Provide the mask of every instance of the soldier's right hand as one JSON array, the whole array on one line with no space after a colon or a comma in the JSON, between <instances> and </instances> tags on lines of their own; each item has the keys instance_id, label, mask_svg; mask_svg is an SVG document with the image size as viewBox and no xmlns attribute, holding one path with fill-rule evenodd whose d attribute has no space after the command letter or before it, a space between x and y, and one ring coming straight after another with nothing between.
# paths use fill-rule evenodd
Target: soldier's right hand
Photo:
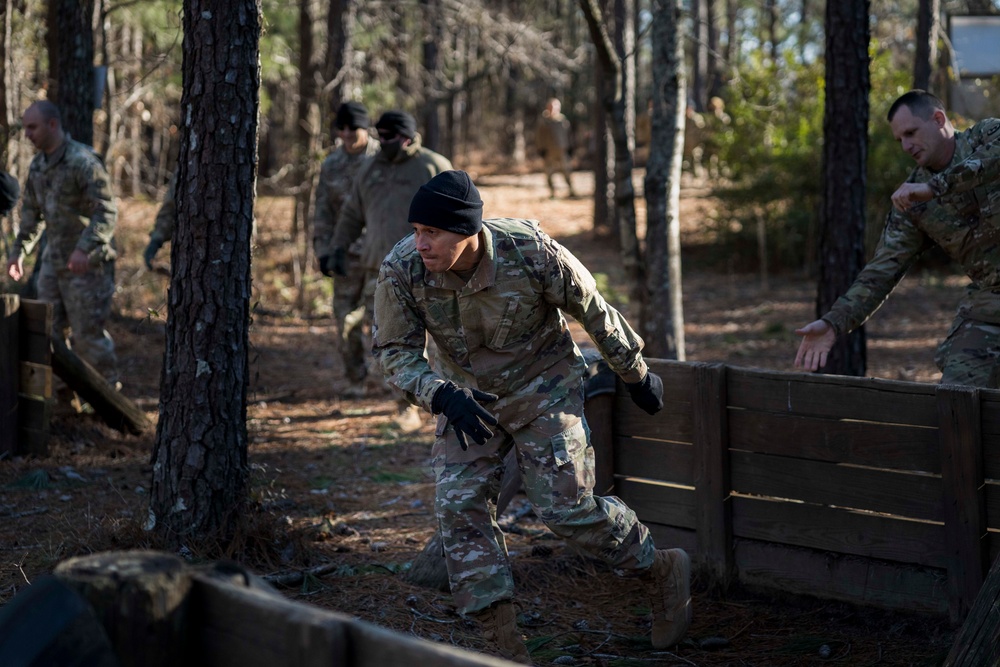
<instances>
[{"instance_id":1,"label":"soldier's right hand","mask_svg":"<svg viewBox=\"0 0 1000 667\"><path fill-rule=\"evenodd\" d=\"M462 450L468 450L467 436L477 444L482 445L494 435L489 426L495 426L499 423L497 418L480 405L480 401L488 403L498 400L498 395L481 391L477 389L461 388L449 381L436 392L432 400L432 412L445 415L454 430Z\"/></svg>"},{"instance_id":2,"label":"soldier's right hand","mask_svg":"<svg viewBox=\"0 0 1000 667\"><path fill-rule=\"evenodd\" d=\"M331 255L324 255L319 257L318 256L318 260L320 271L324 276L331 277L334 275L333 270L331 266Z\"/></svg>"},{"instance_id":3,"label":"soldier's right hand","mask_svg":"<svg viewBox=\"0 0 1000 667\"><path fill-rule=\"evenodd\" d=\"M329 267L333 274L344 277L347 277L347 261L346 250L341 247L333 248L332 255L330 256Z\"/></svg>"},{"instance_id":4,"label":"soldier's right hand","mask_svg":"<svg viewBox=\"0 0 1000 667\"><path fill-rule=\"evenodd\" d=\"M143 256L146 267L150 270L153 270L152 262L161 247L162 243L154 239L151 239L144 251Z\"/></svg>"}]
</instances>

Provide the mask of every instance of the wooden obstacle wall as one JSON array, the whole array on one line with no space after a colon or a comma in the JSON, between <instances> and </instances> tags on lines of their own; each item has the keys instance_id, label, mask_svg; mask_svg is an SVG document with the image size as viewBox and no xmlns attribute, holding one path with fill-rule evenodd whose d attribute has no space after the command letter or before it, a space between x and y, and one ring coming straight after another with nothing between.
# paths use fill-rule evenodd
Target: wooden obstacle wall
<instances>
[{"instance_id":1,"label":"wooden obstacle wall","mask_svg":"<svg viewBox=\"0 0 1000 667\"><path fill-rule=\"evenodd\" d=\"M652 360L649 365L664 379L665 409L651 417L634 406L620 383L611 410L594 432L610 434L610 442L595 441L596 448L612 452L613 491L637 511L661 547L679 546L689 550L712 584L723 589L731 582L888 608L946 615L957 625L966 616L1000 547L1000 391L850 377L751 370L727 366Z\"/></svg>"}]
</instances>

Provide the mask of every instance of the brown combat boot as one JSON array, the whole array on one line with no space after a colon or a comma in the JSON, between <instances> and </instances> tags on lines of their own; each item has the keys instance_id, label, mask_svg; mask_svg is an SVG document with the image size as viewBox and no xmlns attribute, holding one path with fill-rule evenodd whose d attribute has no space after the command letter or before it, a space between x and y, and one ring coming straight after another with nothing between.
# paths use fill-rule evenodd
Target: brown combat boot
<instances>
[{"instance_id":1,"label":"brown combat boot","mask_svg":"<svg viewBox=\"0 0 1000 667\"><path fill-rule=\"evenodd\" d=\"M516 619L516 614L513 604L508 601L501 601L485 609L475 613L474 617L480 622L483 628L483 637L496 651L498 655L508 660L522 664L531 665L531 660L522 636L517 628Z\"/></svg>"},{"instance_id":2,"label":"brown combat boot","mask_svg":"<svg viewBox=\"0 0 1000 667\"><path fill-rule=\"evenodd\" d=\"M690 591L690 581L691 569L689 555L682 549L656 550L650 573L654 589L651 592L653 616L651 640L654 648L663 649L673 646L683 638L689 627L692 615Z\"/></svg>"}]
</instances>

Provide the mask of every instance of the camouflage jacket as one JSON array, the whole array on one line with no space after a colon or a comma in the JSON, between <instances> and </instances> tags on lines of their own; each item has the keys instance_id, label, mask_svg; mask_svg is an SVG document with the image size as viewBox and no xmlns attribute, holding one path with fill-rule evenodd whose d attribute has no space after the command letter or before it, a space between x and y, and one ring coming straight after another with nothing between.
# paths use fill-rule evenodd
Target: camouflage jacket
<instances>
[{"instance_id":1,"label":"camouflage jacket","mask_svg":"<svg viewBox=\"0 0 1000 667\"><path fill-rule=\"evenodd\" d=\"M350 192L355 176L366 160L380 151L380 143L373 137L369 137L365 150L355 154L350 154L340 146L330 153L322 163L319 180L316 192L313 222L313 245L316 256L321 257L331 254L332 250L330 242L333 236L339 214Z\"/></svg>"},{"instance_id":2,"label":"camouflage jacket","mask_svg":"<svg viewBox=\"0 0 1000 667\"><path fill-rule=\"evenodd\" d=\"M570 147L570 124L567 118L561 113L555 116L543 112L536 127L536 150L541 154L548 157L553 156L560 156L566 153Z\"/></svg>"},{"instance_id":3,"label":"camouflage jacket","mask_svg":"<svg viewBox=\"0 0 1000 667\"><path fill-rule=\"evenodd\" d=\"M643 342L621 315L598 293L594 277L573 255L543 232L536 221L502 218L486 220L480 236L485 252L468 283L453 272L427 273L411 235L398 243L382 264L375 296L373 351L388 381L403 391L411 401L430 410L433 395L447 381L500 395L500 399L489 407L507 428L517 430L568 397L581 396L586 364L571 335L563 312L568 313L582 325L613 370L629 383L639 381L647 371L641 352ZM435 370L430 367L423 353L426 330L439 347Z\"/></svg>"},{"instance_id":4,"label":"camouflage jacket","mask_svg":"<svg viewBox=\"0 0 1000 667\"><path fill-rule=\"evenodd\" d=\"M64 143L51 156L40 152L32 159L22 200L22 222L11 252L11 258L16 258L32 251L43 230L48 232L46 256L59 267L65 265L74 249L79 249L88 255L93 263L112 260L115 256L113 237L117 214L108 174L100 158L87 146L73 140L67 135Z\"/></svg>"},{"instance_id":5,"label":"camouflage jacket","mask_svg":"<svg viewBox=\"0 0 1000 667\"><path fill-rule=\"evenodd\" d=\"M981 121L966 131L956 133L956 151L949 166L937 173L919 166L911 172L906 182L928 184L937 196L902 213L895 209L889 214L884 231L873 258L864 268L847 292L840 297L823 319L830 323L838 335L854 330L866 321L881 305L909 268L924 251L938 244L973 280L957 310L960 316L1000 325L1000 118Z\"/></svg>"},{"instance_id":6,"label":"camouflage jacket","mask_svg":"<svg viewBox=\"0 0 1000 667\"><path fill-rule=\"evenodd\" d=\"M421 146L419 136L390 162L383 151L361 166L348 197L340 213L330 246L347 248L364 233L364 240L361 252L361 266L365 271L377 272L382 261L397 242L412 231L408 218L410 203L418 188L440 172L452 169L449 159Z\"/></svg>"},{"instance_id":7,"label":"camouflage jacket","mask_svg":"<svg viewBox=\"0 0 1000 667\"><path fill-rule=\"evenodd\" d=\"M167 190L156 217L153 230L150 235L150 240L158 242L159 245L172 240L176 217L175 193L176 181L176 172L170 178Z\"/></svg>"}]
</instances>

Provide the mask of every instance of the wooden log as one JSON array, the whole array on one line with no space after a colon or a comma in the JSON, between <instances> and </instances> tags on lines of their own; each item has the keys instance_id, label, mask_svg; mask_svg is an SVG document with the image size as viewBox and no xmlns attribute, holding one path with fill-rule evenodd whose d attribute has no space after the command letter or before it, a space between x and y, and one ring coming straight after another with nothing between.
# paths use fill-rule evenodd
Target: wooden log
<instances>
[{"instance_id":1,"label":"wooden log","mask_svg":"<svg viewBox=\"0 0 1000 667\"><path fill-rule=\"evenodd\" d=\"M17 295L3 293L0 297L0 458L15 454L17 450L18 414L19 349L19 320L20 300Z\"/></svg>"},{"instance_id":2,"label":"wooden log","mask_svg":"<svg viewBox=\"0 0 1000 667\"><path fill-rule=\"evenodd\" d=\"M20 362L20 393L40 398L50 398L52 395L52 371L51 366L27 361Z\"/></svg>"},{"instance_id":3,"label":"wooden log","mask_svg":"<svg viewBox=\"0 0 1000 667\"><path fill-rule=\"evenodd\" d=\"M106 424L119 431L140 434L150 427L150 423L145 414L137 405L110 385L94 368L68 348L63 340L51 339L53 371L84 400L89 403Z\"/></svg>"},{"instance_id":4,"label":"wooden log","mask_svg":"<svg viewBox=\"0 0 1000 667\"><path fill-rule=\"evenodd\" d=\"M942 480L942 499L946 541L949 556L948 575L950 602L949 614L951 622L957 626L964 620L981 588L989 561L987 555L984 484L979 390L975 387L957 386L939 386L938 393L939 431Z\"/></svg>"},{"instance_id":5,"label":"wooden log","mask_svg":"<svg viewBox=\"0 0 1000 667\"><path fill-rule=\"evenodd\" d=\"M105 552L71 559L58 564L54 572L57 577L85 598L93 607L115 649L122 667L170 667L183 664L193 664L188 642L187 601L191 585L191 575L180 558L170 554L147 551Z\"/></svg>"},{"instance_id":6,"label":"wooden log","mask_svg":"<svg viewBox=\"0 0 1000 667\"><path fill-rule=\"evenodd\" d=\"M709 576L709 587L725 592L736 573L733 555L733 527L727 417L726 369L723 364L697 365L696 371L695 391L697 410L694 419L695 428L694 448L697 453L698 469L695 485L697 498L696 507L697 532L699 543L698 555Z\"/></svg>"},{"instance_id":7,"label":"wooden log","mask_svg":"<svg viewBox=\"0 0 1000 667\"><path fill-rule=\"evenodd\" d=\"M951 649L942 667L975 667L1000 664L1000 616L995 612L1000 606L1000 559L996 559L993 564L967 618L957 634Z\"/></svg>"}]
</instances>

